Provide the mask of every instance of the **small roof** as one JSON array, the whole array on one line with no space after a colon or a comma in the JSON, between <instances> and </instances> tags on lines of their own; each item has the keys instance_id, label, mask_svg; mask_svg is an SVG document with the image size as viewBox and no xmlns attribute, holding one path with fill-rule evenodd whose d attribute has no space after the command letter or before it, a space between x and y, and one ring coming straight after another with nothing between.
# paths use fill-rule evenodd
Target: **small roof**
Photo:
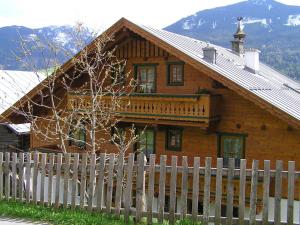
<instances>
[{"instance_id":1,"label":"small roof","mask_svg":"<svg viewBox=\"0 0 300 225\"><path fill-rule=\"evenodd\" d=\"M22 71L18 71L0 70L0 115L15 104L19 100L23 97L43 80L45 78L42 75L34 72ZM19 134L28 133L30 130L30 124L7 124L9 128L13 130L15 133Z\"/></svg>"}]
</instances>

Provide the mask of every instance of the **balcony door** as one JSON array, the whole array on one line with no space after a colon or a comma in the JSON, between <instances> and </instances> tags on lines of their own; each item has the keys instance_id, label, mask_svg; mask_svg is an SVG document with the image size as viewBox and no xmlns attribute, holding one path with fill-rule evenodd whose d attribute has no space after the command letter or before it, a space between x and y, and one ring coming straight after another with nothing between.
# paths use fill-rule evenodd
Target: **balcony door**
<instances>
[{"instance_id":1,"label":"balcony door","mask_svg":"<svg viewBox=\"0 0 300 225\"><path fill-rule=\"evenodd\" d=\"M136 68L136 76L138 83L137 91L140 93L155 93L156 91L156 66L154 65L138 65Z\"/></svg>"}]
</instances>

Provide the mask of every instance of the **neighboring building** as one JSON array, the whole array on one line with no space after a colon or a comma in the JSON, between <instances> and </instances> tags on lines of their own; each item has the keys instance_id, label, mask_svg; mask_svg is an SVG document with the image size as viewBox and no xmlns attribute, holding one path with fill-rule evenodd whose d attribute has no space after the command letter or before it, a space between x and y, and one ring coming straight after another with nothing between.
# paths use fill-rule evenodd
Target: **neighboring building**
<instances>
[{"instance_id":1,"label":"neighboring building","mask_svg":"<svg viewBox=\"0 0 300 225\"><path fill-rule=\"evenodd\" d=\"M290 159L296 161L297 170L300 170L300 84L269 67L259 61L259 51L253 49L245 50L243 46L245 34L241 28L240 24L232 42L233 49L227 49L198 40L165 31L137 25L125 19L121 19L110 28L107 33L114 36L116 43L110 47L117 47L116 53L119 58L127 60L126 71L132 71L139 84L137 92L132 94L130 105L122 115L123 117L120 127L127 129L134 123L136 127L147 127L140 143L132 147L133 152L136 146L143 147L146 154L189 156L212 157L214 166L217 157L222 157L226 166L228 157L237 158L236 167L240 158L247 158L249 167L253 159L260 160L260 168L264 159L271 160L272 169L274 169L276 160L283 160L285 170ZM31 149L46 147L50 144L43 142L32 132L31 143ZM65 93L69 100L68 105L72 104L80 94ZM14 115L12 110L8 110L2 114L13 121ZM69 61L60 68L66 73L72 66ZM34 96L43 86L38 86L34 91L30 92L30 96ZM114 146L109 144L105 147L105 151L114 151ZM81 138L85 139L84 133Z\"/></svg>"},{"instance_id":2,"label":"neighboring building","mask_svg":"<svg viewBox=\"0 0 300 225\"><path fill-rule=\"evenodd\" d=\"M3 152L10 151L17 152L28 151L30 144L30 124L11 124L6 118L1 116L1 114L9 108L13 106L17 101L23 97L33 88L41 81L34 72L16 71L0 70L0 114L0 118L2 122L0 125L0 151Z\"/></svg>"}]
</instances>

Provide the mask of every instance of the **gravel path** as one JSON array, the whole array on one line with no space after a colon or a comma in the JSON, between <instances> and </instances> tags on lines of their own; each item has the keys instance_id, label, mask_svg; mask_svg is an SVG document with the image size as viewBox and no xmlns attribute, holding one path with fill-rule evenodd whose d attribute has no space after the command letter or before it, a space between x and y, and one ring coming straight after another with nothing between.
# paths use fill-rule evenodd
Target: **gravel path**
<instances>
[{"instance_id":1,"label":"gravel path","mask_svg":"<svg viewBox=\"0 0 300 225\"><path fill-rule=\"evenodd\" d=\"M34 222L23 219L16 218L0 217L0 225L22 225L20 224L25 225L50 225L47 223Z\"/></svg>"}]
</instances>

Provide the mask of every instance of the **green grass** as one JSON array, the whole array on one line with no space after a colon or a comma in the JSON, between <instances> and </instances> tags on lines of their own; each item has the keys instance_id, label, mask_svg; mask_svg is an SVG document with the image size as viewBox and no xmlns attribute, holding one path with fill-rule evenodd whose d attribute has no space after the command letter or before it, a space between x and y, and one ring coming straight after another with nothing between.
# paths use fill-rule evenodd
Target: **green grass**
<instances>
[{"instance_id":1,"label":"green grass","mask_svg":"<svg viewBox=\"0 0 300 225\"><path fill-rule=\"evenodd\" d=\"M46 222L51 224L68 225L93 225L100 224L121 225L125 224L123 217L117 219L116 217L101 213L83 211L78 209L74 210L68 209L55 209L51 207L42 206L38 205L28 204L12 201L7 202L3 200L4 201L0 201L0 216L27 219L31 221L35 221ZM177 221L176 225L192 225L193 223L187 220ZM134 224L131 220L131 222L127 224ZM144 221L143 224L147 224ZM163 224L167 224L167 222Z\"/></svg>"}]
</instances>

